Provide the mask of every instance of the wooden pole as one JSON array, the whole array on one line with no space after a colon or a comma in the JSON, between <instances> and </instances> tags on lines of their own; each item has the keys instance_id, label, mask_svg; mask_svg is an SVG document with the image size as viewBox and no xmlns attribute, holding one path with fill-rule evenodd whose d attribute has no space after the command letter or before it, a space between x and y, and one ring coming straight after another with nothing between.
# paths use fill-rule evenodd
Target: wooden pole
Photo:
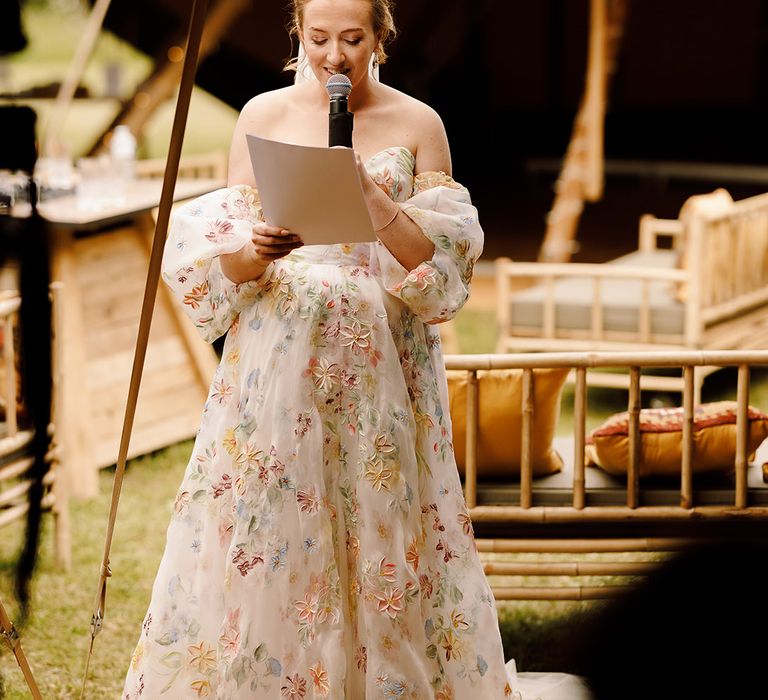
<instances>
[{"instance_id":1,"label":"wooden pole","mask_svg":"<svg viewBox=\"0 0 768 700\"><path fill-rule=\"evenodd\" d=\"M150 76L139 85L131 99L125 103L113 121L90 149L90 154L97 154L105 148L108 136L118 124L125 124L137 136L142 132L148 120L162 104L171 97L177 86L182 73L182 61L186 56L179 47L172 47ZM244 11L252 6L251 0L219 0L213 6L206 20L200 44L198 48L198 58L206 56L217 48L222 36Z\"/></svg>"},{"instance_id":2,"label":"wooden pole","mask_svg":"<svg viewBox=\"0 0 768 700\"><path fill-rule=\"evenodd\" d=\"M659 563L646 561L620 562L546 562L542 561L526 562L494 562L483 562L484 571L487 576L568 576L572 577L585 576L635 576L646 575L659 568Z\"/></svg>"},{"instance_id":3,"label":"wooden pole","mask_svg":"<svg viewBox=\"0 0 768 700\"><path fill-rule=\"evenodd\" d=\"M607 81L608 77L607 70L608 61L607 52L607 10L606 5L609 0L591 0L589 53L585 104L584 135L586 146L583 188L584 197L588 201L596 201L602 198L604 174L604 125Z\"/></svg>"},{"instance_id":4,"label":"wooden pole","mask_svg":"<svg viewBox=\"0 0 768 700\"><path fill-rule=\"evenodd\" d=\"M736 480L735 489L735 508L744 509L748 504L748 484L747 479L748 457L748 442L749 430L748 401L750 377L749 367L741 364L738 369L737 390L737 423L735 473Z\"/></svg>"},{"instance_id":5,"label":"wooden pole","mask_svg":"<svg viewBox=\"0 0 768 700\"><path fill-rule=\"evenodd\" d=\"M578 601L597 600L614 597L622 594L629 590L630 586L605 586L592 587L562 587L558 588L536 587L492 587L495 601L530 600L571 601Z\"/></svg>"},{"instance_id":6,"label":"wooden pole","mask_svg":"<svg viewBox=\"0 0 768 700\"><path fill-rule=\"evenodd\" d=\"M573 253L577 227L586 201L598 201L602 196L604 176L603 170L604 122L609 80L614 72L629 0L590 0L590 32L585 91L574 123L571 138L555 188L556 197L547 219L547 228L539 256L540 261L568 261Z\"/></svg>"},{"instance_id":7,"label":"wooden pole","mask_svg":"<svg viewBox=\"0 0 768 700\"><path fill-rule=\"evenodd\" d=\"M6 430L9 437L17 434L17 386L14 333L14 318L16 312L12 312L3 318L2 327L3 331L4 353L6 380Z\"/></svg>"},{"instance_id":8,"label":"wooden pole","mask_svg":"<svg viewBox=\"0 0 768 700\"><path fill-rule=\"evenodd\" d=\"M446 355L444 359L447 369L476 370L485 369L564 368L635 367L649 368L654 367L716 366L721 367L736 367L740 365L768 366L768 350L730 351L707 350L705 351L656 351L634 352L560 352Z\"/></svg>"},{"instance_id":9,"label":"wooden pole","mask_svg":"<svg viewBox=\"0 0 768 700\"><path fill-rule=\"evenodd\" d=\"M466 438L465 461L465 498L468 509L477 506L477 470L478 448L479 407L478 384L477 372L470 370L467 374L466 412Z\"/></svg>"},{"instance_id":10,"label":"wooden pole","mask_svg":"<svg viewBox=\"0 0 768 700\"><path fill-rule=\"evenodd\" d=\"M493 539L476 539L478 552L509 553L600 553L635 552L659 552L680 551L690 544L690 540L679 538L622 538L593 540L577 539L508 539L497 538Z\"/></svg>"},{"instance_id":11,"label":"wooden pole","mask_svg":"<svg viewBox=\"0 0 768 700\"><path fill-rule=\"evenodd\" d=\"M574 469L573 504L574 509L583 509L585 505L585 444L587 401L586 369L581 367L576 369L576 381L574 399Z\"/></svg>"},{"instance_id":12,"label":"wooden pole","mask_svg":"<svg viewBox=\"0 0 768 700\"><path fill-rule=\"evenodd\" d=\"M96 0L90 14L85 28L80 38L75 55L62 82L49 116L46 126L43 154L47 156L54 155L58 144L59 136L77 88L101 30L105 16L110 4L111 0Z\"/></svg>"},{"instance_id":13,"label":"wooden pole","mask_svg":"<svg viewBox=\"0 0 768 700\"><path fill-rule=\"evenodd\" d=\"M80 698L84 697L89 665L95 638L102 628L105 611L107 578L111 576L109 557L136 408L160 274L162 254L167 234L183 140L197 65L200 43L207 10L207 0L194 0L191 12L186 51L163 184L153 245L149 265L131 377L113 487L113 491L91 627L90 642L86 660Z\"/></svg>"},{"instance_id":14,"label":"wooden pole","mask_svg":"<svg viewBox=\"0 0 768 700\"><path fill-rule=\"evenodd\" d=\"M62 369L63 345L62 300L62 283L54 282L51 287L53 331L52 336L52 377L53 389L52 422L54 427L53 438L53 458L51 467L55 474L55 480L53 485L54 501L53 512L54 518L55 556L56 566L68 571L71 566L71 541L68 486L71 481L63 471L63 467L67 462L64 452L64 443L60 435L62 429L61 422L63 414L63 373Z\"/></svg>"},{"instance_id":15,"label":"wooden pole","mask_svg":"<svg viewBox=\"0 0 768 700\"><path fill-rule=\"evenodd\" d=\"M695 382L694 367L683 367L684 379L683 409L684 415L682 435L681 493L680 504L682 508L691 508L693 504L692 469L694 453L694 420Z\"/></svg>"},{"instance_id":16,"label":"wooden pole","mask_svg":"<svg viewBox=\"0 0 768 700\"><path fill-rule=\"evenodd\" d=\"M21 645L20 639L17 631L6 611L0 598L0 636L8 645L12 651L21 670L27 685L34 700L42 700L42 696Z\"/></svg>"},{"instance_id":17,"label":"wooden pole","mask_svg":"<svg viewBox=\"0 0 768 700\"><path fill-rule=\"evenodd\" d=\"M629 423L628 430L629 448L627 478L627 507L632 508L637 508L639 504L639 473L641 453L640 413L641 409L640 376L640 367L630 367L629 403L628 408L628 419Z\"/></svg>"},{"instance_id":18,"label":"wooden pole","mask_svg":"<svg viewBox=\"0 0 768 700\"><path fill-rule=\"evenodd\" d=\"M520 507L525 508L530 508L532 504L532 488L533 474L532 455L534 434L533 433L534 407L534 378L532 369L526 367L523 371L522 384L522 420L520 491Z\"/></svg>"}]
</instances>

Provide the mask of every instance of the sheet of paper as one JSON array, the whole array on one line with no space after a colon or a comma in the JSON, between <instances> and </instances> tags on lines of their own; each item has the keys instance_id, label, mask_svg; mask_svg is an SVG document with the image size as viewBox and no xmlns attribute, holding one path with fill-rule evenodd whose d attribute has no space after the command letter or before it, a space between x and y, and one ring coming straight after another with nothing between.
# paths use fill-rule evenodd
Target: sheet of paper
<instances>
[{"instance_id":1,"label":"sheet of paper","mask_svg":"<svg viewBox=\"0 0 768 700\"><path fill-rule=\"evenodd\" d=\"M377 240L363 196L353 150L344 148L322 148L301 146L273 141L246 134L253 169L266 221L271 224L283 227L300 235L306 245L369 242Z\"/></svg>"}]
</instances>

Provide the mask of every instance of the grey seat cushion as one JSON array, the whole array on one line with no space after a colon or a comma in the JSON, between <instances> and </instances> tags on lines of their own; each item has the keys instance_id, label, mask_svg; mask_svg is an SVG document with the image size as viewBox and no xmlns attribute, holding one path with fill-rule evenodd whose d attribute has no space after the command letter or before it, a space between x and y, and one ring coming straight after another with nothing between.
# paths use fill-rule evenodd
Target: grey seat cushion
<instances>
[{"instance_id":1,"label":"grey seat cushion","mask_svg":"<svg viewBox=\"0 0 768 700\"><path fill-rule=\"evenodd\" d=\"M605 331L637 332L639 328L639 306L642 295L642 281L629 279L604 279L602 283L601 296L603 307L603 326ZM591 279L582 277L562 277L555 282L556 328L567 330L587 330L591 328L594 287ZM651 281L649 293L651 312L651 333L657 335L682 335L684 331L684 305L675 298L675 284L667 280ZM514 327L542 328L546 290L543 283L510 295L510 323ZM668 269L675 269L678 254L670 249L649 252L635 252L616 259L605 264Z\"/></svg>"},{"instance_id":2,"label":"grey seat cushion","mask_svg":"<svg viewBox=\"0 0 768 700\"><path fill-rule=\"evenodd\" d=\"M573 439L559 437L554 440L553 445L563 458L564 463L563 470L556 474L535 478L533 482L533 500L535 506L569 506L572 501L573 475ZM587 467L585 473L586 505L626 505L626 480L608 473L596 467ZM726 474L703 474L694 476L694 500L697 505L731 505L734 501L735 477L733 472ZM680 505L680 479L666 479L658 478L641 480L641 505ZM478 505L518 505L520 495L519 480L489 480L478 484ZM768 439L758 450L755 459L748 469L749 501L751 505L768 505L768 484L763 483L761 465L768 460Z\"/></svg>"}]
</instances>

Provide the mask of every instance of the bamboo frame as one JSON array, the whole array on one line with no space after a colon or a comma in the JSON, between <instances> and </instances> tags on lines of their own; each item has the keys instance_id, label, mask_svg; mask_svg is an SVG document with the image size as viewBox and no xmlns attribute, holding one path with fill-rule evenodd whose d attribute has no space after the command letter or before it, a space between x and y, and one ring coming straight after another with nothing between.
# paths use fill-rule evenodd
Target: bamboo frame
<instances>
[{"instance_id":1,"label":"bamboo frame","mask_svg":"<svg viewBox=\"0 0 768 700\"><path fill-rule=\"evenodd\" d=\"M467 418L465 472L467 487L465 493L465 499L469 509L477 505L476 493L477 475L478 445L477 435L478 429L479 409L478 381L476 372L469 372L467 386Z\"/></svg>"},{"instance_id":2,"label":"bamboo frame","mask_svg":"<svg viewBox=\"0 0 768 700\"><path fill-rule=\"evenodd\" d=\"M604 120L608 84L612 75L622 35L628 4L627 0L591 0L589 42L585 87L579 109L574 121L571 137L555 188L556 196L547 218L547 227L539 256L540 260L568 261L574 249L573 245L585 201L598 201L602 196L604 181Z\"/></svg>"},{"instance_id":3,"label":"bamboo frame","mask_svg":"<svg viewBox=\"0 0 768 700\"><path fill-rule=\"evenodd\" d=\"M618 538L594 540L580 539L522 539L492 538L492 539L476 539L478 553L560 553L567 554L644 552L642 553L661 552L675 552L684 549L691 541L681 538Z\"/></svg>"},{"instance_id":4,"label":"bamboo frame","mask_svg":"<svg viewBox=\"0 0 768 700\"><path fill-rule=\"evenodd\" d=\"M749 366L768 366L768 351L689 351L680 353L658 352L632 353L559 353L487 355L446 355L445 360L446 369L467 371L470 389L467 426L467 471L465 477L465 496L472 520L484 523L560 523L637 522L662 521L666 522L761 519L768 518L768 507L750 506L748 500L747 468L749 377ZM477 505L477 434L479 422L476 399L471 393L477 371L490 369L522 369L522 444L519 505ZM627 506L586 506L584 452L587 400L587 370L596 367L630 367L627 488ZM737 409L736 484L733 504L696 507L693 502L694 412L698 383L697 367L702 373L710 367L739 367ZM642 485L639 478L641 451L640 415L641 407L641 368L683 367L684 405L683 441L680 477L680 498L678 506L641 506ZM574 465L571 506L534 506L531 456L533 444L534 390L534 368L573 368L577 374L574 404Z\"/></svg>"},{"instance_id":5,"label":"bamboo frame","mask_svg":"<svg viewBox=\"0 0 768 700\"><path fill-rule=\"evenodd\" d=\"M764 521L768 518L768 506L749 506L745 508L737 508L732 505L697 506L687 509L676 506L643 506L632 508L625 506L587 506L579 511L569 506L534 506L527 508L511 505L480 505L469 510L472 522L493 525L522 524L531 526L537 524L570 524L625 523L659 522L663 523L684 522Z\"/></svg>"},{"instance_id":6,"label":"bamboo frame","mask_svg":"<svg viewBox=\"0 0 768 700\"><path fill-rule=\"evenodd\" d=\"M523 371L522 384L522 425L520 479L520 506L525 509L531 508L532 504L533 469L532 465L534 404L534 385L533 370L526 367Z\"/></svg>"},{"instance_id":7,"label":"bamboo frame","mask_svg":"<svg viewBox=\"0 0 768 700\"><path fill-rule=\"evenodd\" d=\"M689 366L683 368L684 374L683 409L684 414L682 435L681 484L681 494L680 507L690 509L693 505L693 492L692 477L694 453L693 433L694 425L695 381L695 367Z\"/></svg>"},{"instance_id":8,"label":"bamboo frame","mask_svg":"<svg viewBox=\"0 0 768 700\"><path fill-rule=\"evenodd\" d=\"M157 109L167 101L178 87L183 74L183 63L179 60L166 57L166 60L159 60L153 72L137 87L133 96L123 104L122 108L104 133L100 136L90 150L90 155L96 155L104 149L107 143L107 137L118 124L126 124L135 135L141 134L146 124ZM207 56L218 48L221 38L232 24L252 5L248 0L221 0L213 5L206 17L202 36L199 45L195 47L195 61ZM181 56L186 60L182 50Z\"/></svg>"},{"instance_id":9,"label":"bamboo frame","mask_svg":"<svg viewBox=\"0 0 768 700\"><path fill-rule=\"evenodd\" d=\"M45 488L42 504L43 510L51 510L54 516L54 553L57 566L67 569L71 561L71 548L67 489L61 474L56 474L56 467L61 459L61 448L57 443L55 420L61 416L61 363L62 335L60 293L60 285L52 284L51 288L52 304L52 335L53 389L52 423L49 427L52 445L46 456L49 468L43 480ZM33 439L33 432L29 430L19 430L16 418L16 362L13 335L14 319L20 308L21 300L17 292L0 301L0 311L5 335L4 356L6 371L9 375L6 385L7 391L7 436L0 441L0 457L7 457L23 450ZM30 489L32 483L25 474L33 464L33 458L22 454L0 468L0 527L24 517L30 506L23 500Z\"/></svg>"},{"instance_id":10,"label":"bamboo frame","mask_svg":"<svg viewBox=\"0 0 768 700\"><path fill-rule=\"evenodd\" d=\"M748 414L749 384L750 378L748 365L740 364L738 368L737 393L737 428L735 474L736 478L735 493L735 508L740 509L747 508L748 500L747 486L748 448L748 435L749 431Z\"/></svg>"},{"instance_id":11,"label":"bamboo frame","mask_svg":"<svg viewBox=\"0 0 768 700\"><path fill-rule=\"evenodd\" d=\"M17 631L6 611L0 599L0 641L5 641L13 653L20 668L31 694L33 700L42 700L42 696L22 647L20 639Z\"/></svg>"},{"instance_id":12,"label":"bamboo frame","mask_svg":"<svg viewBox=\"0 0 768 700\"><path fill-rule=\"evenodd\" d=\"M638 250L646 252L656 251L662 238L671 237L674 250L680 251L685 243L685 269L675 269L620 265L580 263L518 263L504 258L496 261L496 277L498 286L497 315L501 331L497 345L498 352L523 350L556 351L560 349L581 350L623 350L631 348L682 350L688 348L721 348L737 349L748 342L744 333L738 332L740 318L745 326L754 322L754 313L768 304L768 269L764 264L768 240L768 195L760 195L735 202L726 211L717 213L696 212L685 222L644 215L639 222ZM640 284L637 327L630 331L612 331L604 327L605 306L600 290L605 281L613 279L635 280ZM579 329L558 328L555 284L563 277L582 278L592 289L593 303L587 327ZM685 290L683 326L678 334L654 333L650 286L655 282L681 286ZM543 287L542 324L526 326L511 323L511 304L514 299L513 288L537 286ZM671 381L659 390L681 391L684 383ZM599 375L590 375L591 385L604 386Z\"/></svg>"},{"instance_id":13,"label":"bamboo frame","mask_svg":"<svg viewBox=\"0 0 768 700\"><path fill-rule=\"evenodd\" d=\"M536 600L563 601L586 601L597 600L615 597L624 593L629 590L631 586L620 586L605 585L601 586L540 587L498 587L493 589L495 601Z\"/></svg>"},{"instance_id":14,"label":"bamboo frame","mask_svg":"<svg viewBox=\"0 0 768 700\"><path fill-rule=\"evenodd\" d=\"M585 445L587 402L586 368L580 367L576 369L576 382L574 398L574 471L573 494L573 508L579 510L585 508Z\"/></svg>"},{"instance_id":15,"label":"bamboo frame","mask_svg":"<svg viewBox=\"0 0 768 700\"><path fill-rule=\"evenodd\" d=\"M639 469L641 453L640 413L641 409L640 374L640 368L634 365L630 370L630 382L628 406L629 422L628 426L629 448L629 461L627 471L627 504L629 508L637 508L639 504Z\"/></svg>"},{"instance_id":16,"label":"bamboo frame","mask_svg":"<svg viewBox=\"0 0 768 700\"><path fill-rule=\"evenodd\" d=\"M53 155L58 141L58 135L66 119L67 113L74 97L76 90L98 38L111 0L96 0L90 14L85 28L78 42L76 53L69 65L65 78L62 82L46 125L46 133L44 141L44 155Z\"/></svg>"},{"instance_id":17,"label":"bamboo frame","mask_svg":"<svg viewBox=\"0 0 768 700\"><path fill-rule=\"evenodd\" d=\"M658 569L660 564L656 562L643 561L633 562L556 562L539 561L511 562L483 561L484 572L488 576L568 576L572 577L587 576L633 576L646 575Z\"/></svg>"}]
</instances>

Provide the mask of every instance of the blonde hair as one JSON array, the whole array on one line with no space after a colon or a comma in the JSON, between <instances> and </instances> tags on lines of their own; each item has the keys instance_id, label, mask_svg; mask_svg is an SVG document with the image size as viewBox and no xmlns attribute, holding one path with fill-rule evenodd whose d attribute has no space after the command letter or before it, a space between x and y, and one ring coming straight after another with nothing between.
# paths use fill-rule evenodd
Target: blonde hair
<instances>
[{"instance_id":1,"label":"blonde hair","mask_svg":"<svg viewBox=\"0 0 768 700\"><path fill-rule=\"evenodd\" d=\"M377 45L374 51L374 59L376 64L380 65L386 62L387 56L385 48L398 34L393 15L394 0L368 0L371 6L372 16L372 24L377 40ZM288 26L290 38L300 41L300 31L303 23L305 6L312 0L290 0L289 9L291 13L291 19ZM297 58L292 58L286 64L284 70L296 70Z\"/></svg>"}]
</instances>

